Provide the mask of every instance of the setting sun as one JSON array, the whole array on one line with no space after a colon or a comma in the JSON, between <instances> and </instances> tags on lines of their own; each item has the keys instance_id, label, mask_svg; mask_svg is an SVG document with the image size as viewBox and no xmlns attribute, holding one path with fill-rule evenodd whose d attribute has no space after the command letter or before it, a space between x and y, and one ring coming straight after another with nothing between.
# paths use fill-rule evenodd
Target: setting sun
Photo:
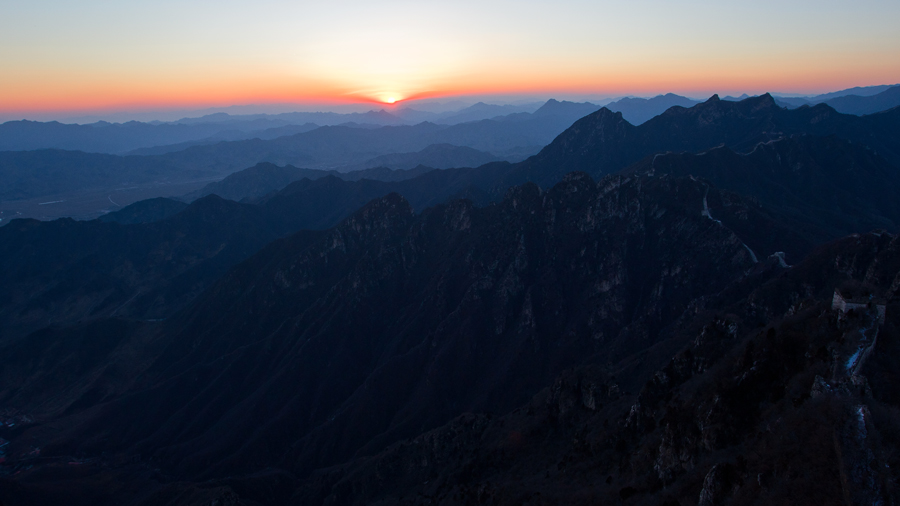
<instances>
[{"instance_id":1,"label":"setting sun","mask_svg":"<svg viewBox=\"0 0 900 506\"><path fill-rule=\"evenodd\" d=\"M389 97L384 101L389 104L394 104L396 101L397 100L393 97Z\"/></svg>"}]
</instances>

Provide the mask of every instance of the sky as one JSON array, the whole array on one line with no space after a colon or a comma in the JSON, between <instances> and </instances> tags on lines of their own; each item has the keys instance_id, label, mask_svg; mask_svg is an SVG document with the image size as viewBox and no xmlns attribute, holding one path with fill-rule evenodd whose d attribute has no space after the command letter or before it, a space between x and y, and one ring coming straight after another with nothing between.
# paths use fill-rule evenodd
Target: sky
<instances>
[{"instance_id":1,"label":"sky","mask_svg":"<svg viewBox=\"0 0 900 506\"><path fill-rule=\"evenodd\" d=\"M0 0L0 117L37 117L49 114L87 114L96 112L210 108L248 104L288 104L321 109L350 104L397 105L416 100L468 96L567 98L614 96L645 96L673 92L693 97L764 92L816 94L850 87L900 83L900 0L759 0L751 2L692 0L591 0L368 1L204 0Z\"/></svg>"}]
</instances>

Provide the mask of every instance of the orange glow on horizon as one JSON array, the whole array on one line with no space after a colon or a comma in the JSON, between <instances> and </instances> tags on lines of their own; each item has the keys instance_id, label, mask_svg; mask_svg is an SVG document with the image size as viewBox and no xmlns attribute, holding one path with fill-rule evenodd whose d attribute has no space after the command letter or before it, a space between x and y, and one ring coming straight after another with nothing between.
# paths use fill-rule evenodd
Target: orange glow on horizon
<instances>
[{"instance_id":1,"label":"orange glow on horizon","mask_svg":"<svg viewBox=\"0 0 900 506\"><path fill-rule=\"evenodd\" d=\"M765 68L726 62L718 64L671 65L667 68L622 65L604 72L596 69L561 69L557 72L509 69L494 73L465 74L424 84L426 89L401 91L355 90L336 82L302 80L292 76L274 75L243 79L232 76L219 76L214 80L199 79L185 80L172 75L153 79L115 79L99 84L90 76L70 80L64 88L48 76L36 76L4 88L0 94L0 113L26 115L33 112L139 111L173 109L197 109L249 104L261 105L292 104L315 106L366 104L391 108L421 100L471 96L521 96L551 98L564 98L568 96L649 96L670 92L700 98L716 93L818 93L852 87L900 82L900 65L876 65L860 59L853 68L835 68L814 64L794 65L790 62L767 61Z\"/></svg>"},{"instance_id":2,"label":"orange glow on horizon","mask_svg":"<svg viewBox=\"0 0 900 506\"><path fill-rule=\"evenodd\" d=\"M588 100L624 96L650 96L669 92L696 98L710 95L773 92L811 95L850 87L900 83L900 38L894 20L900 17L900 2L865 0L851 4L834 0L783 2L767 0L752 10L743 3L685 4L653 0L646 2L600 2L565 0L550 10L540 2L516 2L512 0L416 2L393 0L377 3L349 0L341 4L264 0L266 8L239 2L210 8L205 2L115 2L86 0L60 3L53 10L38 2L12 2L0 17L0 115L45 113L217 108L238 105L370 106L387 109L414 105L417 100L456 97L546 99Z\"/></svg>"}]
</instances>

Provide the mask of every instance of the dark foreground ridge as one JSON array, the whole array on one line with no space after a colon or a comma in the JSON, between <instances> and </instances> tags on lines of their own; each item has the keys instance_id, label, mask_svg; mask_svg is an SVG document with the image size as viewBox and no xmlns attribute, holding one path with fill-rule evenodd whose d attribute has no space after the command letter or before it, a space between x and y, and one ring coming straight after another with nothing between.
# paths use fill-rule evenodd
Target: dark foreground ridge
<instances>
[{"instance_id":1,"label":"dark foreground ridge","mask_svg":"<svg viewBox=\"0 0 900 506\"><path fill-rule=\"evenodd\" d=\"M761 463L734 461L734 445L761 444L772 436L759 436L754 428L773 416L800 416L823 403L808 396L816 370L836 390L842 377L820 373L845 359L826 350L838 345L844 324L818 309L835 285L857 278L891 299L897 240L888 235L851 239L819 251L792 269L753 235L738 235L708 207L712 188L700 180L667 176L610 176L598 182L576 172L546 193L532 184L512 189L501 203L483 208L458 200L414 216L407 201L395 193L372 202L337 227L311 239L303 234L276 241L237 267L173 319L158 323L130 323L115 319L37 333L3 351L1 403L27 423L4 432L9 445L2 494L24 504L67 499L70 503L132 500L136 504L201 504L229 498L248 504L367 504L377 500L423 502L426 496L461 505L478 500L517 504L524 500L576 503L625 496L655 501L663 494L691 496L718 484L710 467L721 461L727 494ZM715 416L725 435L704 435L709 404L728 369L773 360L747 387L740 382L715 393L727 399ZM771 341L768 324L777 335L803 314L800 325L838 326L809 342ZM764 214L732 195L728 206L756 229L778 229ZM110 479L142 493L140 501L101 485ZM795 466L790 455L771 470L773 483ZM877 396L894 396L886 383L876 396L874 382L866 405L877 412ZM893 337L890 316L878 342L887 347ZM90 342L90 353L70 354L70 346ZM829 408L830 424L844 423L840 409ZM740 353L761 354L728 366ZM862 402L851 395L827 404ZM533 475L532 488L520 486L524 475ZM757 350L754 339L770 339Z\"/></svg>"},{"instance_id":2,"label":"dark foreground ridge","mask_svg":"<svg viewBox=\"0 0 900 506\"><path fill-rule=\"evenodd\" d=\"M402 504L772 504L789 498L795 504L890 504L896 501L900 393L897 386L900 239L875 227L897 232L896 112L849 118L824 105L786 111L765 96L734 103L713 99L690 109L676 108L635 128L605 109L581 119L539 155L520 164L494 163L474 169L435 170L392 181L305 178L240 203L209 195L170 215L173 201L149 202L102 222L16 220L0 230L0 287L0 500L4 505L77 504L175 505ZM256 182L292 172L258 165Z\"/></svg>"}]
</instances>

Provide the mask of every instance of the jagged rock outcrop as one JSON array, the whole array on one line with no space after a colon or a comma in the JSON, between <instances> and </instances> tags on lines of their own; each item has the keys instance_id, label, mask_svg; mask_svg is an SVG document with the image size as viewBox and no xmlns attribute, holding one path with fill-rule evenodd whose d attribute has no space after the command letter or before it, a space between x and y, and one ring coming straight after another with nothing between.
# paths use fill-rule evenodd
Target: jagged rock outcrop
<instances>
[{"instance_id":1,"label":"jagged rock outcrop","mask_svg":"<svg viewBox=\"0 0 900 506\"><path fill-rule=\"evenodd\" d=\"M525 401L567 367L590 362L615 362L653 346L661 329L679 318L694 300L719 291L757 268L749 248L726 226L701 214L708 184L688 178L611 177L598 182L577 172L546 192L531 184L511 189L502 203L479 209L462 200L414 215L408 203L397 194L378 199L314 241L298 236L274 243L230 273L178 317L125 337L110 354L149 338L156 357L130 373L128 393L85 381L76 412L90 408L91 416L68 419L68 429L46 441L44 453L120 451L144 455L184 476L217 476L248 471L261 465L279 466L303 476L315 469L379 451L394 442L442 424L463 412L507 411ZM574 396L564 382L549 401L561 421L574 409L596 411L620 399L618 383L598 378L578 381ZM15 369L18 376L33 377L40 371Z\"/></svg>"}]
</instances>

